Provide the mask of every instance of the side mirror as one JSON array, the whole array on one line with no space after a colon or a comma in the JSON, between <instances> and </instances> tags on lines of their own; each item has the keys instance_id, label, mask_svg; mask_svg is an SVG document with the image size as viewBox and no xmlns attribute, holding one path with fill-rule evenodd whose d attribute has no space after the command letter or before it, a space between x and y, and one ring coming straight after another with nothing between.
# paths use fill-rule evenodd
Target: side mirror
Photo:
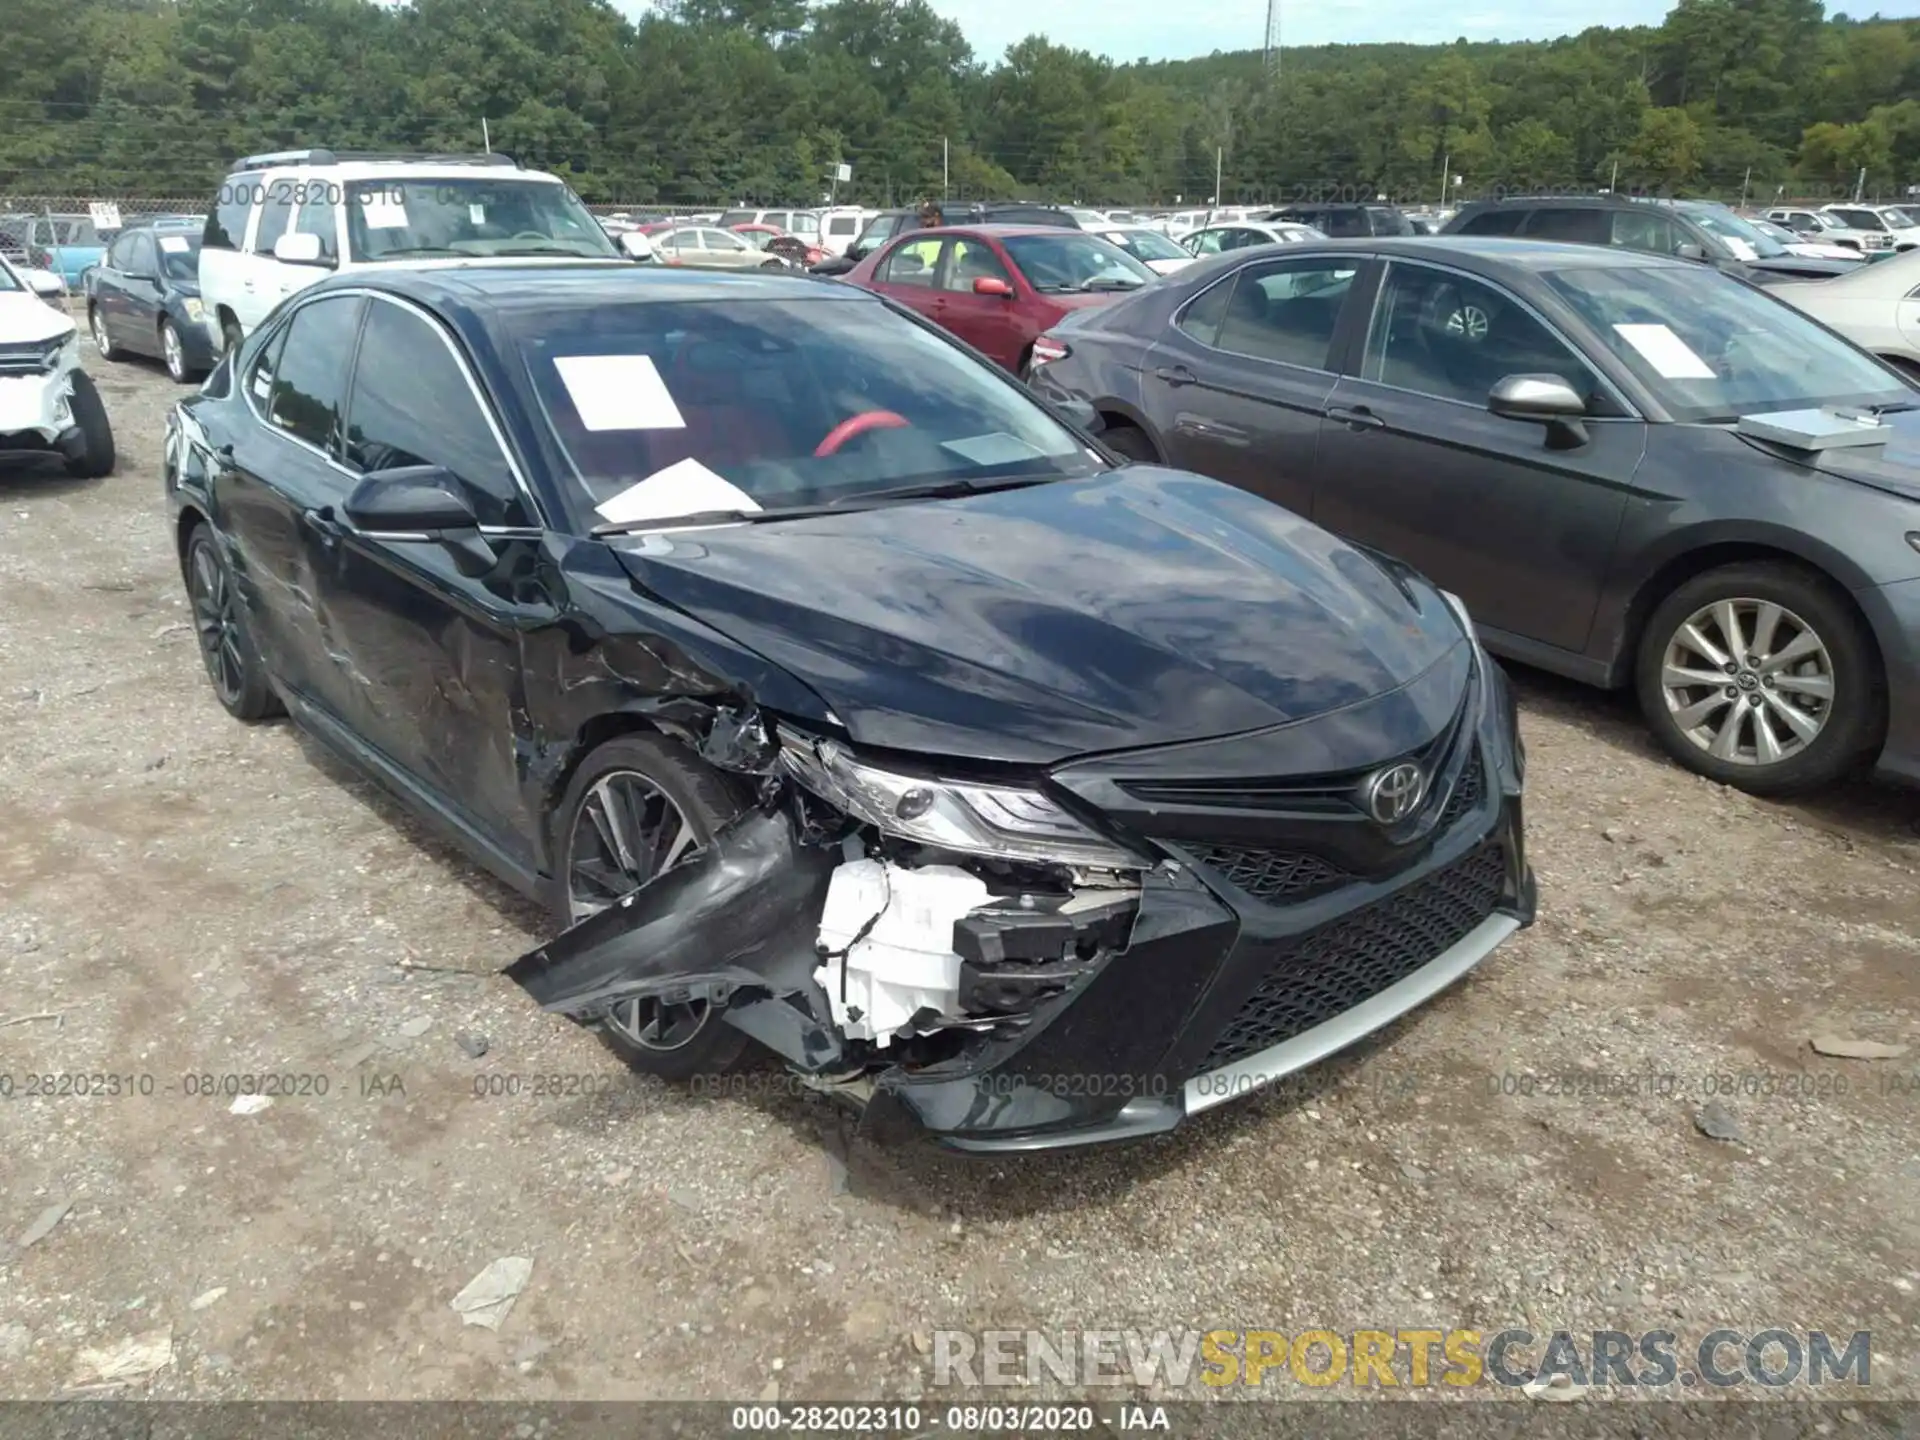
<instances>
[{"instance_id":1,"label":"side mirror","mask_svg":"<svg viewBox=\"0 0 1920 1440\"><path fill-rule=\"evenodd\" d=\"M310 233L289 233L281 235L274 243L272 252L275 259L288 263L310 265L321 265L326 263L322 257L321 237Z\"/></svg>"},{"instance_id":2,"label":"side mirror","mask_svg":"<svg viewBox=\"0 0 1920 1440\"><path fill-rule=\"evenodd\" d=\"M1014 294L1013 288L1006 280L991 276L975 277L972 286L973 293L977 295L1007 298Z\"/></svg>"},{"instance_id":3,"label":"side mirror","mask_svg":"<svg viewBox=\"0 0 1920 1440\"><path fill-rule=\"evenodd\" d=\"M1704 261L1708 258L1705 249L1697 243L1689 242L1682 242L1675 247L1674 254L1679 258L1694 261Z\"/></svg>"},{"instance_id":4,"label":"side mirror","mask_svg":"<svg viewBox=\"0 0 1920 1440\"><path fill-rule=\"evenodd\" d=\"M438 542L449 550L459 571L468 576L484 575L494 568L498 558L489 542L479 533L476 513L456 477L441 466L418 465L369 472L353 488L341 509L354 528L375 535L418 535Z\"/></svg>"},{"instance_id":5,"label":"side mirror","mask_svg":"<svg viewBox=\"0 0 1920 1440\"><path fill-rule=\"evenodd\" d=\"M1587 442L1588 435L1582 419L1587 411L1586 402L1564 378L1549 374L1520 374L1503 377L1489 391L1488 411L1501 418L1547 423L1549 443L1553 448L1570 448Z\"/></svg>"}]
</instances>

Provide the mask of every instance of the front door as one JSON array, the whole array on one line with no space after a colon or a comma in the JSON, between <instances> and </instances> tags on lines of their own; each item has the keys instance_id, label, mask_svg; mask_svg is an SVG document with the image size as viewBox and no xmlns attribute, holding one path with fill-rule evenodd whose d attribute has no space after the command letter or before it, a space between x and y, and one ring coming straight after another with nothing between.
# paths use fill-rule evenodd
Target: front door
<instances>
[{"instance_id":1,"label":"front door","mask_svg":"<svg viewBox=\"0 0 1920 1440\"><path fill-rule=\"evenodd\" d=\"M273 256L274 245L291 227L296 207L294 203L295 182L285 177L265 182L256 222L240 264L241 279L238 294L233 297L234 311L245 333L251 333L281 301L288 267Z\"/></svg>"},{"instance_id":2,"label":"front door","mask_svg":"<svg viewBox=\"0 0 1920 1440\"><path fill-rule=\"evenodd\" d=\"M1311 512L1316 447L1327 399L1335 384L1334 339L1348 295L1362 275L1362 260L1347 256L1306 256L1252 261L1191 300L1142 362L1142 392L1147 415L1170 464L1223 479L1305 516Z\"/></svg>"},{"instance_id":3,"label":"front door","mask_svg":"<svg viewBox=\"0 0 1920 1440\"><path fill-rule=\"evenodd\" d=\"M141 230L126 238L125 268L116 276L120 293L113 311L110 334L118 343L137 353L152 355L159 353L158 326L163 299L160 281L160 257L151 234Z\"/></svg>"},{"instance_id":4,"label":"front door","mask_svg":"<svg viewBox=\"0 0 1920 1440\"><path fill-rule=\"evenodd\" d=\"M352 705L341 717L360 739L435 795L455 815L525 867L538 862L538 819L522 804L514 715L525 713L522 630L553 621L557 610L540 580L540 519L520 482L452 338L422 311L381 296L371 301L348 407L344 462L356 475L423 463L442 467L465 490L499 562L488 574L463 573L446 544L428 538L366 534L345 524L331 544L315 539L315 564L336 650L334 663L351 690Z\"/></svg>"},{"instance_id":5,"label":"front door","mask_svg":"<svg viewBox=\"0 0 1920 1440\"><path fill-rule=\"evenodd\" d=\"M950 240L946 263L931 313L936 322L1008 370L1017 370L1028 342L1020 316L1020 299L1012 274L984 238L958 235ZM1008 289L1002 294L977 294L973 284L980 279L1000 280Z\"/></svg>"},{"instance_id":6,"label":"front door","mask_svg":"<svg viewBox=\"0 0 1920 1440\"><path fill-rule=\"evenodd\" d=\"M1591 367L1517 297L1483 280L1420 263L1393 261L1386 273L1357 371L1343 375L1330 397L1319 445L1312 516L1321 526L1402 559L1465 601L1476 622L1571 653L1583 651L1647 434ZM1499 418L1488 411L1489 392L1499 379L1513 374L1554 374L1590 401L1583 443L1543 424Z\"/></svg>"},{"instance_id":7,"label":"front door","mask_svg":"<svg viewBox=\"0 0 1920 1440\"><path fill-rule=\"evenodd\" d=\"M930 320L937 320L937 307L942 295L938 282L945 240L936 233L902 241L880 260L871 283L875 290L913 309Z\"/></svg>"}]
</instances>

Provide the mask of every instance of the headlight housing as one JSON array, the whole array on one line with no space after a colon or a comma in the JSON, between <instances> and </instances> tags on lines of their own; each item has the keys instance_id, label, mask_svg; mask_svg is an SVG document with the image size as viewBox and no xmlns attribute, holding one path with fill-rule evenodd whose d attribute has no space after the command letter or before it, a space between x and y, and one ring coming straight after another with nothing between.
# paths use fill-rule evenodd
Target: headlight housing
<instances>
[{"instance_id":1,"label":"headlight housing","mask_svg":"<svg viewBox=\"0 0 1920 1440\"><path fill-rule=\"evenodd\" d=\"M841 744L789 735L782 740L782 760L798 782L826 802L890 835L936 847L1012 860L1115 869L1142 869L1146 861L1102 838L1037 790L930 778L885 770L859 761Z\"/></svg>"},{"instance_id":2,"label":"headlight housing","mask_svg":"<svg viewBox=\"0 0 1920 1440\"><path fill-rule=\"evenodd\" d=\"M204 307L201 300L196 297L182 297L182 307L185 314L190 321L198 323L203 321L205 317Z\"/></svg>"}]
</instances>

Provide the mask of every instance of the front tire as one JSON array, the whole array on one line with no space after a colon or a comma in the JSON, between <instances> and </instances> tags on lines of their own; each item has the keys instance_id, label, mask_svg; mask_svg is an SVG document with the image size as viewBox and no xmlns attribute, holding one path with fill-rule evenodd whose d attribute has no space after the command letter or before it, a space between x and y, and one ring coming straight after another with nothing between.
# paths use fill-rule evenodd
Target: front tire
<instances>
[{"instance_id":1,"label":"front tire","mask_svg":"<svg viewBox=\"0 0 1920 1440\"><path fill-rule=\"evenodd\" d=\"M1152 464L1160 463L1150 440L1142 429L1129 423L1116 421L1108 424L1098 437L1107 447L1133 462Z\"/></svg>"},{"instance_id":2,"label":"front tire","mask_svg":"<svg viewBox=\"0 0 1920 1440\"><path fill-rule=\"evenodd\" d=\"M91 378L83 372L75 370L70 381L69 410L81 437L81 449L66 456L66 470L74 478L95 479L111 475L116 461L115 443L105 406Z\"/></svg>"},{"instance_id":3,"label":"front tire","mask_svg":"<svg viewBox=\"0 0 1920 1440\"><path fill-rule=\"evenodd\" d=\"M199 524L190 535L185 552L185 571L194 627L203 662L217 698L229 714L244 722L254 723L278 713L280 708L246 625L245 616L227 561L210 526Z\"/></svg>"},{"instance_id":4,"label":"front tire","mask_svg":"<svg viewBox=\"0 0 1920 1440\"><path fill-rule=\"evenodd\" d=\"M699 852L742 807L722 778L679 743L654 735L637 734L611 739L587 756L572 778L553 817L555 871L548 904L557 922L569 927ZM748 1037L723 1021L718 1010L703 1000L674 1005L645 999L620 1002L606 1019L605 1032L611 1044L633 1068L668 1081L680 1082L729 1070L745 1051Z\"/></svg>"},{"instance_id":5,"label":"front tire","mask_svg":"<svg viewBox=\"0 0 1920 1440\"><path fill-rule=\"evenodd\" d=\"M159 332L160 347L164 365L171 379L180 384L190 383L194 376L185 359L183 341L177 328L171 318L163 318L160 323Z\"/></svg>"},{"instance_id":6,"label":"front tire","mask_svg":"<svg viewBox=\"0 0 1920 1440\"><path fill-rule=\"evenodd\" d=\"M1872 636L1841 594L1814 573L1781 562L1746 562L1713 569L1684 582L1654 610L1640 644L1636 684L1642 710L1661 745L1683 765L1701 775L1756 795L1781 796L1822 788L1858 768L1881 741L1886 720Z\"/></svg>"}]
</instances>

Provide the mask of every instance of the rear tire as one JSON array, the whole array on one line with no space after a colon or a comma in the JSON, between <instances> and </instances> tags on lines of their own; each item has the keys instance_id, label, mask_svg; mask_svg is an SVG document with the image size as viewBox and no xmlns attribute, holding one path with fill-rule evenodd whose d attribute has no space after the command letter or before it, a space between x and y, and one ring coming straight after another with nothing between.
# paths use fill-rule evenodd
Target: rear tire
<instances>
[{"instance_id":1,"label":"rear tire","mask_svg":"<svg viewBox=\"0 0 1920 1440\"><path fill-rule=\"evenodd\" d=\"M96 306L89 304L88 311L89 329L101 359L112 362L124 358L107 331L103 317Z\"/></svg>"},{"instance_id":2,"label":"rear tire","mask_svg":"<svg viewBox=\"0 0 1920 1440\"><path fill-rule=\"evenodd\" d=\"M105 407L91 378L81 371L74 371L70 381L69 409L82 437L83 446L80 452L65 459L67 472L75 478L96 479L111 475L116 459L114 439Z\"/></svg>"},{"instance_id":3,"label":"rear tire","mask_svg":"<svg viewBox=\"0 0 1920 1440\"><path fill-rule=\"evenodd\" d=\"M612 812L622 812L635 823L610 822L630 841L655 813L665 827L669 805L692 836L688 849L667 848L682 861L710 843L719 829L741 812L740 802L720 776L677 742L649 734L631 734L608 741L589 753L573 776L552 816L554 871L547 906L558 924L569 927L583 918L582 910L609 892L603 846ZM604 1022L607 1042L636 1070L677 1084L732 1068L748 1048L748 1036L723 1021L719 1010L699 1001L687 1006L664 1006L650 1000L620 1003ZM662 804L648 812L621 801L654 794ZM649 866L641 885L663 870Z\"/></svg>"},{"instance_id":4,"label":"rear tire","mask_svg":"<svg viewBox=\"0 0 1920 1440\"><path fill-rule=\"evenodd\" d=\"M1161 463L1150 439L1142 429L1126 421L1110 421L1097 437L1107 446L1130 461L1151 464Z\"/></svg>"},{"instance_id":5,"label":"rear tire","mask_svg":"<svg viewBox=\"0 0 1920 1440\"><path fill-rule=\"evenodd\" d=\"M244 335L236 318L229 313L222 313L221 320L222 348L225 355L230 355L237 352L244 340Z\"/></svg>"},{"instance_id":6,"label":"rear tire","mask_svg":"<svg viewBox=\"0 0 1920 1440\"><path fill-rule=\"evenodd\" d=\"M1640 705L1658 741L1682 765L1710 779L1759 796L1784 796L1821 788L1858 769L1885 735L1885 703L1872 636L1841 593L1817 575L1787 562L1742 562L1705 572L1681 584L1653 611L1640 644L1636 675ZM1741 644L1728 645L1728 625Z\"/></svg>"},{"instance_id":7,"label":"rear tire","mask_svg":"<svg viewBox=\"0 0 1920 1440\"><path fill-rule=\"evenodd\" d=\"M252 640L226 558L212 529L202 522L191 531L184 552L184 569L196 638L207 674L220 703L233 718L253 724L280 713L281 707L266 678L265 667Z\"/></svg>"}]
</instances>

